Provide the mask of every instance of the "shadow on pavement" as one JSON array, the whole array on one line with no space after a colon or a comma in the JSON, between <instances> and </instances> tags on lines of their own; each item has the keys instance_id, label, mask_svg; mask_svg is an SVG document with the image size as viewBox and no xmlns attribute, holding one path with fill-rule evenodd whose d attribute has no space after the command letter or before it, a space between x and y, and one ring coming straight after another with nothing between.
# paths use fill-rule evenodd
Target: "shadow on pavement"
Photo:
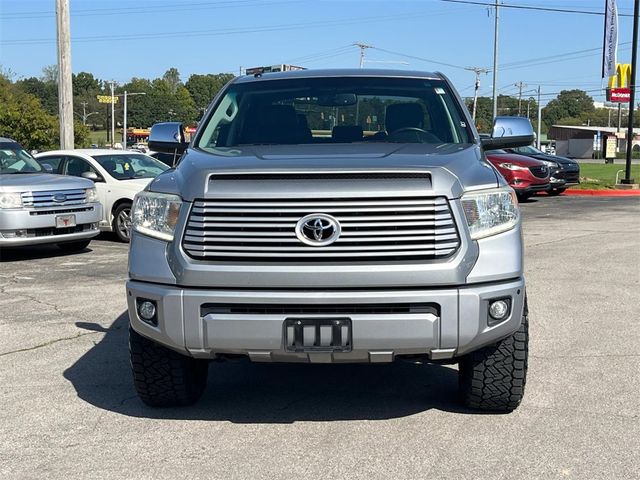
<instances>
[{"instance_id":1,"label":"shadow on pavement","mask_svg":"<svg viewBox=\"0 0 640 480\"><path fill-rule=\"evenodd\" d=\"M375 420L405 417L434 408L459 413L473 413L458 404L457 372L453 367L414 364L403 362L381 365L254 364L245 361L210 364L208 387L202 399L194 406L182 408L153 409L144 405L136 395L131 378L128 354L128 315L124 311L106 331L105 337L64 372L64 377L72 383L80 398L97 407L133 417L174 419L227 421L235 423L292 423L298 421ZM87 323L77 323L78 328L95 331L104 331L103 326Z\"/></svg>"},{"instance_id":2,"label":"shadow on pavement","mask_svg":"<svg viewBox=\"0 0 640 480\"><path fill-rule=\"evenodd\" d=\"M13 262L37 259L83 255L92 252L91 245L83 250L71 252L62 250L54 244L46 244L42 245L26 246L6 248L0 248L0 262Z\"/></svg>"}]
</instances>

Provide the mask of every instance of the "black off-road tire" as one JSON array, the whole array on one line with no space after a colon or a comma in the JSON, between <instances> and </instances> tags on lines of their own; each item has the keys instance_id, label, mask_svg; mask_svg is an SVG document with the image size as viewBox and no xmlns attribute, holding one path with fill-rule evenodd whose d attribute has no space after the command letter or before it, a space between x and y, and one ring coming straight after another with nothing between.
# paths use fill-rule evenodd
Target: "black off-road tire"
<instances>
[{"instance_id":1,"label":"black off-road tire","mask_svg":"<svg viewBox=\"0 0 640 480\"><path fill-rule=\"evenodd\" d=\"M66 252L74 252L81 251L87 248L91 241L90 239L88 240L77 241L61 243L57 244L58 248Z\"/></svg>"},{"instance_id":2,"label":"black off-road tire","mask_svg":"<svg viewBox=\"0 0 640 480\"><path fill-rule=\"evenodd\" d=\"M492 345L487 346L471 353L462 358L459 363L459 384L464 403L471 408L481 410L499 412L510 412L516 409L523 398L526 380L528 357L528 310L525 296L525 303L521 326L514 334Z\"/></svg>"},{"instance_id":3,"label":"black off-road tire","mask_svg":"<svg viewBox=\"0 0 640 480\"><path fill-rule=\"evenodd\" d=\"M208 368L208 362L185 356L164 347L140 335L129 327L129 342L130 358L135 388L140 399L147 405L153 407L169 407L190 405L196 402L202 395L206 387Z\"/></svg>"}]
</instances>

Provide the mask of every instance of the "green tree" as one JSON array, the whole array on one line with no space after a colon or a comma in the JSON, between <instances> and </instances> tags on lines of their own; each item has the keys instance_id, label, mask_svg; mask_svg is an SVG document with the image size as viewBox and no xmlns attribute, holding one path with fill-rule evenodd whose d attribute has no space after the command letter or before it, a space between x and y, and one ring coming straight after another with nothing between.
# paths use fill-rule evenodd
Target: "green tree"
<instances>
[{"instance_id":1,"label":"green tree","mask_svg":"<svg viewBox=\"0 0 640 480\"><path fill-rule=\"evenodd\" d=\"M561 91L557 98L551 100L543 110L542 118L547 127L551 127L553 124L557 124L560 119L573 118L581 118L582 115L589 114L595 111L592 98L583 90L575 89Z\"/></svg>"},{"instance_id":2,"label":"green tree","mask_svg":"<svg viewBox=\"0 0 640 480\"><path fill-rule=\"evenodd\" d=\"M162 80L168 85L170 90L172 94L175 94L180 86L182 86L182 83L179 72L175 67L172 67L166 71L163 75Z\"/></svg>"},{"instance_id":3,"label":"green tree","mask_svg":"<svg viewBox=\"0 0 640 480\"><path fill-rule=\"evenodd\" d=\"M190 94L195 104L196 109L200 111L204 110L210 103L221 88L234 77L232 74L207 74L206 75L192 74L184 85Z\"/></svg>"}]
</instances>

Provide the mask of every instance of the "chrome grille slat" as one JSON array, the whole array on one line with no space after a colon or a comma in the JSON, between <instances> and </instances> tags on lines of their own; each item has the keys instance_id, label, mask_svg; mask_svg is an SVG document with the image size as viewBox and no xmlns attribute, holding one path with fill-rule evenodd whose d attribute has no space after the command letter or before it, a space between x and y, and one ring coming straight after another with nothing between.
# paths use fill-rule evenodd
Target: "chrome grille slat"
<instances>
[{"instance_id":1,"label":"chrome grille slat","mask_svg":"<svg viewBox=\"0 0 640 480\"><path fill-rule=\"evenodd\" d=\"M86 204L86 193L84 189L69 189L67 190L41 191L29 192L23 192L21 195L22 202L25 207L31 207L35 208L63 206L78 205ZM54 195L63 193L66 197L66 200L61 202L54 201Z\"/></svg>"},{"instance_id":2,"label":"chrome grille slat","mask_svg":"<svg viewBox=\"0 0 640 480\"><path fill-rule=\"evenodd\" d=\"M193 204L182 240L185 252L191 257L203 260L248 261L252 258L265 262L293 260L314 262L359 260L369 262L396 260L436 260L448 257L460 248L460 240L448 201L443 197L407 197L382 198L333 198L301 199L271 198L262 200L233 198L227 199L196 200ZM341 224L342 232L334 244L318 247L305 245L295 235L296 224L302 217L315 213L332 215Z\"/></svg>"}]
</instances>

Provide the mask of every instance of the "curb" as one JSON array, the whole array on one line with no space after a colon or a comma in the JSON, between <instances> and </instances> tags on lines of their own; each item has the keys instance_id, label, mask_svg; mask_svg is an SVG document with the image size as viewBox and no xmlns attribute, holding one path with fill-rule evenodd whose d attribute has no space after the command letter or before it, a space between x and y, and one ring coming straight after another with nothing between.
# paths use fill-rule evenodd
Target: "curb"
<instances>
[{"instance_id":1,"label":"curb","mask_svg":"<svg viewBox=\"0 0 640 480\"><path fill-rule=\"evenodd\" d=\"M603 190L583 189L585 190L577 189L568 189L560 195L573 196L594 196L617 197L623 196L636 197L640 197L640 190Z\"/></svg>"}]
</instances>

